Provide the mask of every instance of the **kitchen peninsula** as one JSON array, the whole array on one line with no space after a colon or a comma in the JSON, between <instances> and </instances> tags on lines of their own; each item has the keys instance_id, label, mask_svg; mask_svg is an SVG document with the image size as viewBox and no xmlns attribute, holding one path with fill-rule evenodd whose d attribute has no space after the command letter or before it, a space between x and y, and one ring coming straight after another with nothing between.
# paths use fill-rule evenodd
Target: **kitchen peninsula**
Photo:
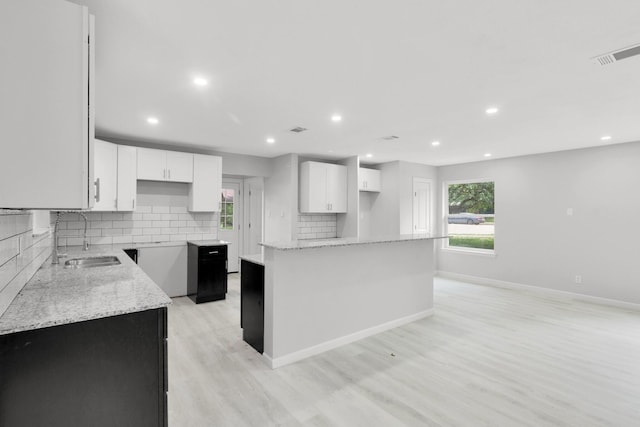
<instances>
[{"instance_id":1,"label":"kitchen peninsula","mask_svg":"<svg viewBox=\"0 0 640 427\"><path fill-rule=\"evenodd\" d=\"M264 242L264 356L273 369L383 331L426 317L433 312L434 240L444 237L427 234L394 236L387 238L347 238L316 241Z\"/></svg>"}]
</instances>

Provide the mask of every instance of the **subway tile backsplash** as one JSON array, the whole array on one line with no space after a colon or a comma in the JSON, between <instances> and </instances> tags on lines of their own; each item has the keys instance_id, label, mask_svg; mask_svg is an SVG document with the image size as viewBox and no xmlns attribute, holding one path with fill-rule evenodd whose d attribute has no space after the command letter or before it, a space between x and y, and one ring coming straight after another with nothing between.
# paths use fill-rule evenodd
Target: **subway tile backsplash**
<instances>
[{"instance_id":1,"label":"subway tile backsplash","mask_svg":"<svg viewBox=\"0 0 640 427\"><path fill-rule=\"evenodd\" d=\"M4 313L9 305L50 254L51 240L48 231L37 235L33 235L33 214L29 211L0 210L0 316Z\"/></svg>"},{"instance_id":2,"label":"subway tile backsplash","mask_svg":"<svg viewBox=\"0 0 640 427\"><path fill-rule=\"evenodd\" d=\"M146 206L142 205L136 207L136 212L92 212L84 213L87 217L87 238L90 245L101 244L116 244L178 241L210 239L216 239L218 227L218 213L198 213L188 212L185 206L164 206L160 205ZM58 228L59 245L66 246L81 245L83 241L84 221L79 215L72 213L62 215ZM56 219L56 212L52 212L52 224Z\"/></svg>"},{"instance_id":3,"label":"subway tile backsplash","mask_svg":"<svg viewBox=\"0 0 640 427\"><path fill-rule=\"evenodd\" d=\"M298 214L298 240L312 239L335 238L337 237L337 214Z\"/></svg>"}]
</instances>

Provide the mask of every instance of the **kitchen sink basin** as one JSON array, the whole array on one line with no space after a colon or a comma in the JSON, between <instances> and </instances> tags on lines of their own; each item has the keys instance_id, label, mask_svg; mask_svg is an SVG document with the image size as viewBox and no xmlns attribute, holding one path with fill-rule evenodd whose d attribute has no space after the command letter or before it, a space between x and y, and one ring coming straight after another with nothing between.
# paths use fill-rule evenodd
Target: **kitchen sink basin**
<instances>
[{"instance_id":1,"label":"kitchen sink basin","mask_svg":"<svg viewBox=\"0 0 640 427\"><path fill-rule=\"evenodd\" d=\"M121 264L120 260L115 256L99 256L97 257L76 258L67 260L64 265L64 268L69 268L74 269L95 267L106 266L111 266Z\"/></svg>"}]
</instances>

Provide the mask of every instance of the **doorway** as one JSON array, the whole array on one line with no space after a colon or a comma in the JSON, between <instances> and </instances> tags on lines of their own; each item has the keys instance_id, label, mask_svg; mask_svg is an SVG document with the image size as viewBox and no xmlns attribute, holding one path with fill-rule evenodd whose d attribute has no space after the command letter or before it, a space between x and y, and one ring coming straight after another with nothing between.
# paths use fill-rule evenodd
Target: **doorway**
<instances>
[{"instance_id":1,"label":"doorway","mask_svg":"<svg viewBox=\"0 0 640 427\"><path fill-rule=\"evenodd\" d=\"M431 233L431 216L430 212L431 200L431 181L427 179L418 177L413 177L413 225L412 229L414 234Z\"/></svg>"},{"instance_id":2,"label":"doorway","mask_svg":"<svg viewBox=\"0 0 640 427\"><path fill-rule=\"evenodd\" d=\"M228 265L227 269L229 273L235 272L239 272L239 257L241 249L241 230L240 223L242 212L242 200L240 192L241 180L223 179L222 183L221 198L221 209L219 217L219 222L218 239L229 242L228 249Z\"/></svg>"}]
</instances>

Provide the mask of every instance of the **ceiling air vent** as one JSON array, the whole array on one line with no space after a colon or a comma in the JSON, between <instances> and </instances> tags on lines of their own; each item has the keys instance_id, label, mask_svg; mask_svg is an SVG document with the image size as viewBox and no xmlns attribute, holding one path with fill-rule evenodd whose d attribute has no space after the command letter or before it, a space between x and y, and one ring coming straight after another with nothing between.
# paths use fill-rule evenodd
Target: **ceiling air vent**
<instances>
[{"instance_id":1,"label":"ceiling air vent","mask_svg":"<svg viewBox=\"0 0 640 427\"><path fill-rule=\"evenodd\" d=\"M383 140L390 141L394 140L399 139L399 137L395 135L390 135L380 138Z\"/></svg>"},{"instance_id":2,"label":"ceiling air vent","mask_svg":"<svg viewBox=\"0 0 640 427\"><path fill-rule=\"evenodd\" d=\"M640 55L640 44L625 48L624 49L597 56L598 57L592 58L595 63L602 66L612 64L621 60L626 59L633 56Z\"/></svg>"},{"instance_id":3,"label":"ceiling air vent","mask_svg":"<svg viewBox=\"0 0 640 427\"><path fill-rule=\"evenodd\" d=\"M291 132L300 133L308 130L307 128L303 128L303 127L298 126L291 129L290 130Z\"/></svg>"}]
</instances>

